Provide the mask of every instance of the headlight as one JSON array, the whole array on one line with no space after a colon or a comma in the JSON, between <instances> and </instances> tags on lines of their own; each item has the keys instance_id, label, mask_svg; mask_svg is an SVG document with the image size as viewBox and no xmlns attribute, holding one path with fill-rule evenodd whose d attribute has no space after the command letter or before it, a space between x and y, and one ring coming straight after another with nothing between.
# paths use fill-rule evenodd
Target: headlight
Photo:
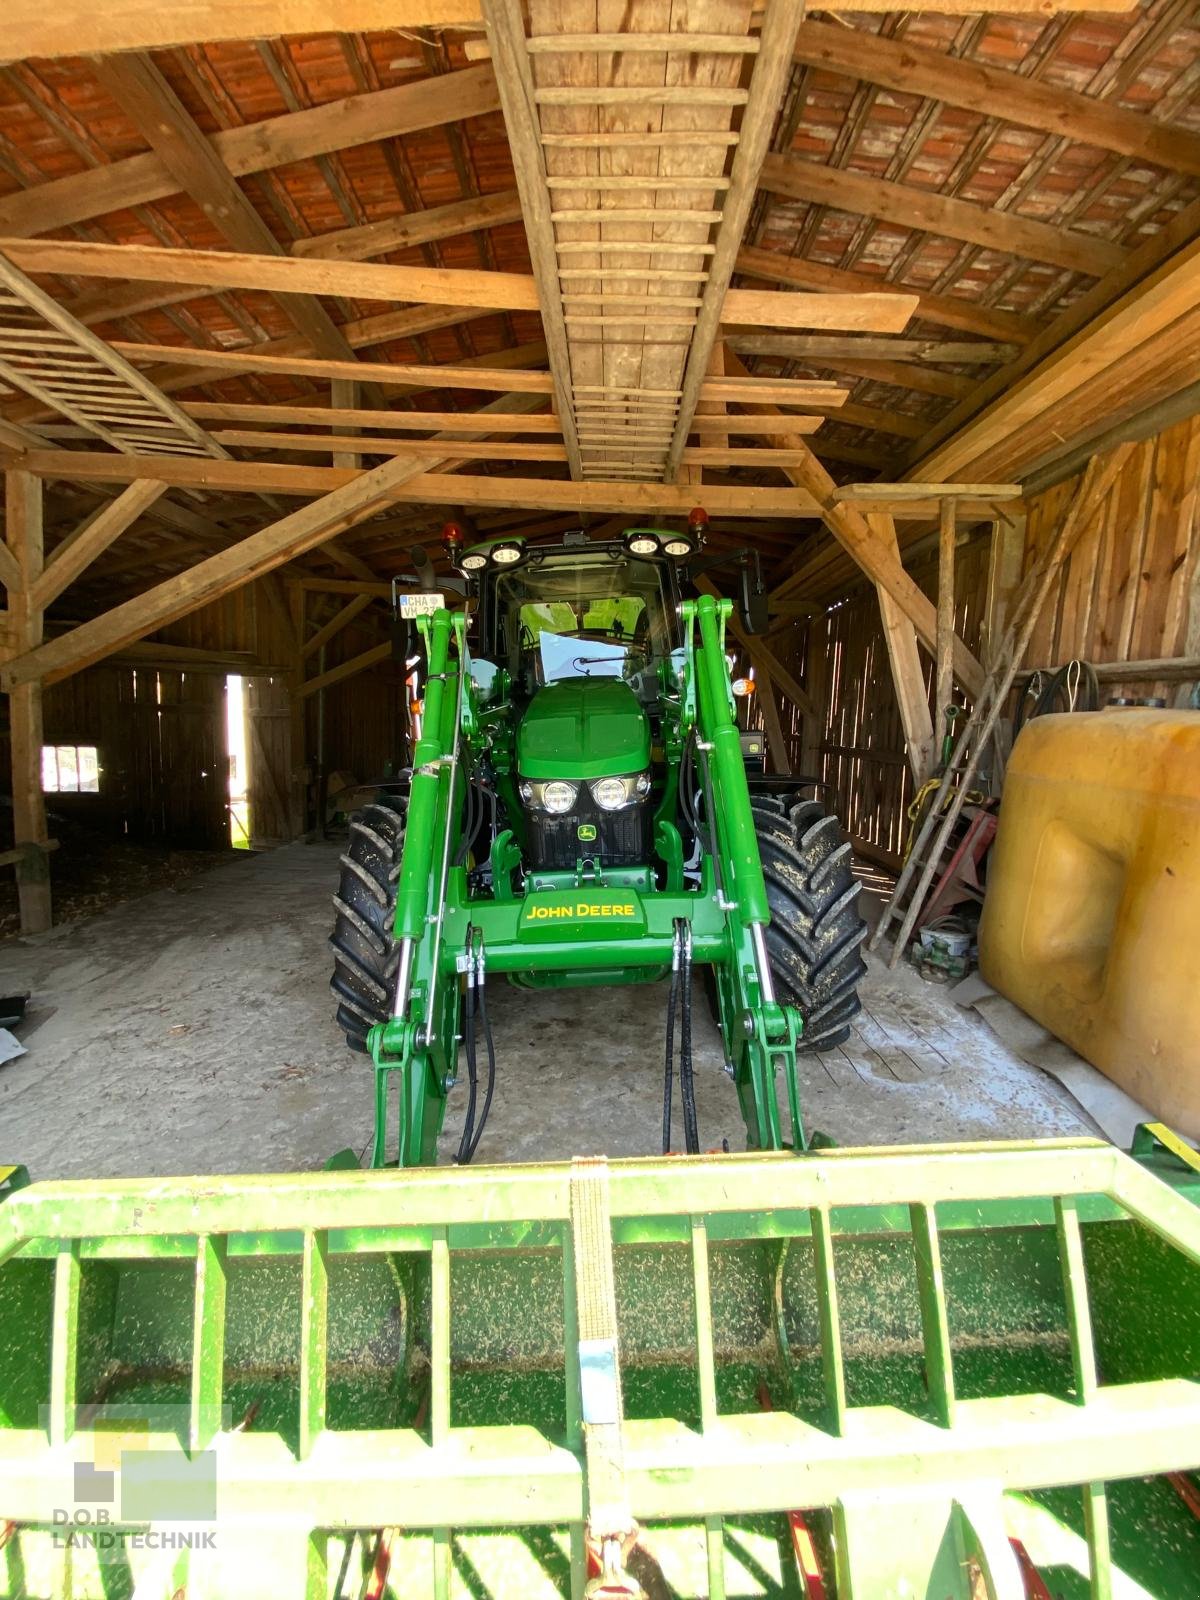
<instances>
[{"instance_id":1,"label":"headlight","mask_svg":"<svg viewBox=\"0 0 1200 1600\"><path fill-rule=\"evenodd\" d=\"M626 550L635 557L644 558L656 556L661 548L658 534L651 530L636 529L627 531L622 541Z\"/></svg>"},{"instance_id":2,"label":"headlight","mask_svg":"<svg viewBox=\"0 0 1200 1600\"><path fill-rule=\"evenodd\" d=\"M463 555L459 562L459 569L465 572L476 572L487 566L487 555L479 550Z\"/></svg>"},{"instance_id":3,"label":"headlight","mask_svg":"<svg viewBox=\"0 0 1200 1600\"><path fill-rule=\"evenodd\" d=\"M652 784L648 771L625 777L608 777L592 781L589 785L590 792L597 806L606 811L615 811L633 803L647 794Z\"/></svg>"},{"instance_id":4,"label":"headlight","mask_svg":"<svg viewBox=\"0 0 1200 1600\"><path fill-rule=\"evenodd\" d=\"M578 793L578 785L564 780L554 780L541 786L540 801L545 810L553 814L562 814L567 812L574 806Z\"/></svg>"},{"instance_id":5,"label":"headlight","mask_svg":"<svg viewBox=\"0 0 1200 1600\"><path fill-rule=\"evenodd\" d=\"M513 566L518 564L524 559L524 547L516 541L503 542L491 547L490 558L493 564L505 567Z\"/></svg>"}]
</instances>

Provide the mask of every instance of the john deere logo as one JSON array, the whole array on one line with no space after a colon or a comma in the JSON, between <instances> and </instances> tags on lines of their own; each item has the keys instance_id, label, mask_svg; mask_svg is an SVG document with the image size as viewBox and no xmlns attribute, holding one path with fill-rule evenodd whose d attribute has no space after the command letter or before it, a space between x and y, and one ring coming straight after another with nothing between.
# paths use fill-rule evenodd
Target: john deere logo
<instances>
[{"instance_id":1,"label":"john deere logo","mask_svg":"<svg viewBox=\"0 0 1200 1600\"><path fill-rule=\"evenodd\" d=\"M595 825L585 823L578 826L577 831L577 837L580 841L589 842L595 841L597 837L597 829Z\"/></svg>"}]
</instances>

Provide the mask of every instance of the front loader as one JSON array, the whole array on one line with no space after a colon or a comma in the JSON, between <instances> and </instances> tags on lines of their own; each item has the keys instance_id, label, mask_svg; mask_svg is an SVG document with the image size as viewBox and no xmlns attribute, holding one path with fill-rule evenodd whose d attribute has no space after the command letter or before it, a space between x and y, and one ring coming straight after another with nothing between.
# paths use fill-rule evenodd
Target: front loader
<instances>
[{"instance_id":1,"label":"front loader","mask_svg":"<svg viewBox=\"0 0 1200 1600\"><path fill-rule=\"evenodd\" d=\"M510 538L459 553L471 609L447 609L426 593L410 597L422 645L423 710L408 792L377 802L353 820L336 905L334 990L348 1041L371 1054L377 1083L373 1165L432 1163L463 1037L472 1090L460 1161L473 1155L494 1084L478 1101L476 1037L486 1021L485 979L497 974L531 988L669 982L668 1011L678 1011L684 1147L699 1151L690 1068L690 973L703 969L752 1149L806 1148L794 1066L798 1049L830 1048L844 1037L856 1009L864 933L846 842L818 801L749 790L726 652L729 600L680 598L680 578L697 538L634 528L622 540L528 545Z\"/></svg>"},{"instance_id":2,"label":"front loader","mask_svg":"<svg viewBox=\"0 0 1200 1600\"><path fill-rule=\"evenodd\" d=\"M1163 1126L1142 1128L1129 1156L1095 1140L842 1150L804 1132L796 1082L797 1051L834 1047L855 1016L862 932L846 845L817 803L745 773L726 651L730 602L681 594L696 561L695 536L634 529L622 541L498 542L455 552L467 604L419 594L404 657L419 680L410 777L354 819L336 898L334 991L347 1040L370 1058L376 1092L372 1170L29 1185L20 1169L0 1172L0 1595L149 1600L427 1600L1199 1600L1200 1572L1200 1156ZM659 982L666 1002L663 1148L683 1155L490 1167L474 1162L493 1096L504 1093L503 1040L492 1039L486 989L499 975L526 987ZM689 1048L693 973L705 980L746 1124L746 1153L699 1154ZM468 1111L454 1166L435 1166L439 1131L461 1054ZM683 1127L673 1126L675 1042ZM748 583L739 620L754 623Z\"/></svg>"}]
</instances>

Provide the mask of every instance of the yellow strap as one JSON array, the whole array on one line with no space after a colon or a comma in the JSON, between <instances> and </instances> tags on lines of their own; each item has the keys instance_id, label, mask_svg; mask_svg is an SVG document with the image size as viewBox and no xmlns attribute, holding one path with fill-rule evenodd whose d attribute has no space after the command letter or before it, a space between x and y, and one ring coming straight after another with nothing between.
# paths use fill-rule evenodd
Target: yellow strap
<instances>
[{"instance_id":1,"label":"yellow strap","mask_svg":"<svg viewBox=\"0 0 1200 1600\"><path fill-rule=\"evenodd\" d=\"M16 1165L10 1165L8 1166L0 1166L0 1186L8 1181L18 1169Z\"/></svg>"},{"instance_id":2,"label":"yellow strap","mask_svg":"<svg viewBox=\"0 0 1200 1600\"><path fill-rule=\"evenodd\" d=\"M1200 1153L1164 1124L1157 1122L1145 1124L1148 1132L1163 1146L1194 1170L1200 1173Z\"/></svg>"}]
</instances>

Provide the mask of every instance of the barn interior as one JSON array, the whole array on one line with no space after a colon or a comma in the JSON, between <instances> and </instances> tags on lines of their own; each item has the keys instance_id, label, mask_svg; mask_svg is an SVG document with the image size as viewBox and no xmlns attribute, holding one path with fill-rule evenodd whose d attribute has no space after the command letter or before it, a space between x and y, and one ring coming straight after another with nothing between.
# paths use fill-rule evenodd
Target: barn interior
<instances>
[{"instance_id":1,"label":"barn interior","mask_svg":"<svg viewBox=\"0 0 1200 1600\"><path fill-rule=\"evenodd\" d=\"M0 1045L0 1156L52 1181L315 1172L343 1148L368 1165L375 1102L370 1057L347 1051L329 988L332 903L356 814L405 782L428 682L400 612L408 596L462 599L462 546L622 542L635 527L688 538L681 593L734 599L726 638L747 770L834 813L849 844L867 924L860 1010L837 1042L796 1059L805 1123L841 1147L1132 1137L1136 1125L1163 1122L1173 1183L1195 1182L1200 1095L1195 954L1200 787L1200 18L1195 0L1016 0L986 13L954 0L817 9L789 0L275 0L83 7L10 0L0 32L0 586L0 989L13 997ZM481 1161L523 1163L658 1155L666 985L536 991L488 980L500 1068ZM1076 1557L999 1577L982 1559L963 1595L1196 1597L1200 1488L1177 1470L1190 1519L1163 1569L1108 1589L1092 1500ZM716 1557L709 1514L706 1581L644 1579L647 1594L899 1595L860 1553L827 1590L787 1545L782 1576ZM695 1070L702 1150L747 1150L729 1052L695 985ZM425 1510L436 1595L535 1593L479 1578ZM997 853L997 825L1031 839L1052 788L1062 874ZM278 1594L426 1593L379 1566L380 1534L355 1588L278 1585ZM452 1163L468 1117L466 1076L451 1089L438 1151ZM1008 886L1026 868L1058 919L1037 945L1035 909ZM1108 1012L1120 953L1132 993L1117 1030ZM1026 773L1018 759L1055 727L1067 742ZM1186 1394L1169 1439L1200 1416L1194 1370ZM981 908L996 952L978 977ZM583 1593L576 1544L560 1593ZM0 1500L0 1553L21 1518ZM1137 898L1152 875L1170 904ZM146 1595L177 1591L156 1568Z\"/></svg>"}]
</instances>

